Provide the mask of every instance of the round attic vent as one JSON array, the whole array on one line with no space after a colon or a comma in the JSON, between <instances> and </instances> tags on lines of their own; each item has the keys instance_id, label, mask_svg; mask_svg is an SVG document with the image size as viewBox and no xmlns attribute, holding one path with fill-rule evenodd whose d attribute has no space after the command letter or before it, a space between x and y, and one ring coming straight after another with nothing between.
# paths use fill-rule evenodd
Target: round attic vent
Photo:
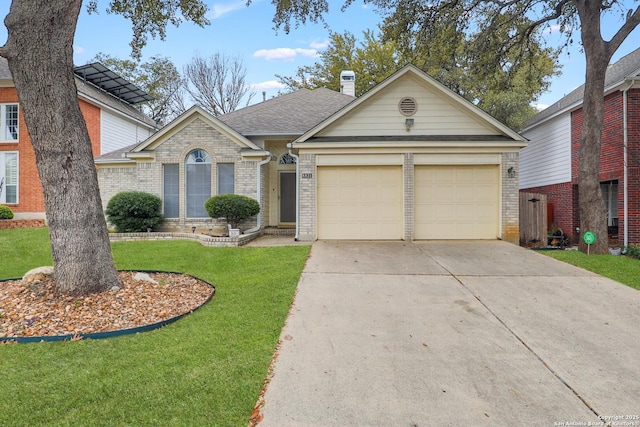
<instances>
[{"instance_id":1,"label":"round attic vent","mask_svg":"<svg viewBox=\"0 0 640 427\"><path fill-rule=\"evenodd\" d=\"M400 100L398 106L399 110L403 116L410 116L414 115L417 111L417 103L415 99L411 97L405 97Z\"/></svg>"}]
</instances>

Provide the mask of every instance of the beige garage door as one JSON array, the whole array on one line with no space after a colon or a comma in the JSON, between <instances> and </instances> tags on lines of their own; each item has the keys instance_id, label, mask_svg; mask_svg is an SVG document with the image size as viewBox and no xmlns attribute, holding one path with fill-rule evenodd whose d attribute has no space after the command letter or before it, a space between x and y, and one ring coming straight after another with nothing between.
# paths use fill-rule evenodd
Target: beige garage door
<instances>
[{"instance_id":1,"label":"beige garage door","mask_svg":"<svg viewBox=\"0 0 640 427\"><path fill-rule=\"evenodd\" d=\"M402 171L401 166L323 166L317 168L318 196L318 239L386 240L394 240L403 238L402 209L403 205L402 186Z\"/></svg>"},{"instance_id":2,"label":"beige garage door","mask_svg":"<svg viewBox=\"0 0 640 427\"><path fill-rule=\"evenodd\" d=\"M415 213L414 222L415 226L414 233L416 239L495 239L498 235L499 213L499 170L497 165L476 165L448 166L416 166L414 178L414 199Z\"/></svg>"}]
</instances>

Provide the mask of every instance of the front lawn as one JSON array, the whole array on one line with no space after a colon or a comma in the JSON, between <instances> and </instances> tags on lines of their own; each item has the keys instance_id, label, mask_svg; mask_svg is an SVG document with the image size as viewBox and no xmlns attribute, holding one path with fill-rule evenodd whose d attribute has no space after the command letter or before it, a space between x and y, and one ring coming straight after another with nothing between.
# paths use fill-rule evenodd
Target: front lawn
<instances>
[{"instance_id":1,"label":"front lawn","mask_svg":"<svg viewBox=\"0 0 640 427\"><path fill-rule=\"evenodd\" d=\"M114 242L113 251L118 269L164 270L185 272L212 283L216 288L216 294L212 300L194 313L162 329L141 334L103 340L10 345L0 345L0 426L70 425L151 426L246 426L262 386L309 250L309 246L254 248L206 248L195 242L180 241ZM0 279L19 277L30 268L51 264L46 228L15 230L0 230Z\"/></svg>"},{"instance_id":2,"label":"front lawn","mask_svg":"<svg viewBox=\"0 0 640 427\"><path fill-rule=\"evenodd\" d=\"M636 259L624 256L602 255L590 255L574 250L567 250L563 251L558 250L554 251L541 251L539 252L557 259L593 272L621 283L633 288L640 290L640 261Z\"/></svg>"}]
</instances>

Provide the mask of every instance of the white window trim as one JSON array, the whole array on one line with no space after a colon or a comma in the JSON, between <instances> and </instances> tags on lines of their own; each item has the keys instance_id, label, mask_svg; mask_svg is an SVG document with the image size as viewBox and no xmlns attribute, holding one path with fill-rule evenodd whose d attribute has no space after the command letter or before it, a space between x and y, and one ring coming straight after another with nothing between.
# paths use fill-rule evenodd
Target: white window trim
<instances>
[{"instance_id":1,"label":"white window trim","mask_svg":"<svg viewBox=\"0 0 640 427\"><path fill-rule=\"evenodd\" d=\"M0 181L5 177L0 195L0 204L11 205L18 205L20 202L20 166L19 157L20 153L17 151L0 151ZM7 182L6 177L5 154L16 154L16 171L17 175L16 192L16 202L8 203L6 201L6 190Z\"/></svg>"},{"instance_id":2,"label":"white window trim","mask_svg":"<svg viewBox=\"0 0 640 427\"><path fill-rule=\"evenodd\" d=\"M19 120L20 114L19 103L2 103L0 106L0 143L17 143L20 138L19 130L20 118ZM6 119L6 106L18 106L18 118L17 116L18 122L16 132L17 136L16 139L6 139L7 130Z\"/></svg>"}]
</instances>

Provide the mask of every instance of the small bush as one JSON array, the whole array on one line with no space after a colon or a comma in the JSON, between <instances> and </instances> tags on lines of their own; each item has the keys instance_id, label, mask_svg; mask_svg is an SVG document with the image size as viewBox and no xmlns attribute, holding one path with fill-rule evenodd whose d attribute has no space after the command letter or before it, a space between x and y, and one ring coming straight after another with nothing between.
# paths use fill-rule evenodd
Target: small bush
<instances>
[{"instance_id":1,"label":"small bush","mask_svg":"<svg viewBox=\"0 0 640 427\"><path fill-rule=\"evenodd\" d=\"M626 249L626 255L633 258L638 259L640 259L640 245L634 244L630 244Z\"/></svg>"},{"instance_id":2,"label":"small bush","mask_svg":"<svg viewBox=\"0 0 640 427\"><path fill-rule=\"evenodd\" d=\"M162 200L157 196L143 192L120 192L112 197L109 201L105 212L109 222L115 226L116 232L143 232L150 228L157 227L163 223L164 217L161 212Z\"/></svg>"},{"instance_id":3,"label":"small bush","mask_svg":"<svg viewBox=\"0 0 640 427\"><path fill-rule=\"evenodd\" d=\"M205 203L205 207L210 217L215 218L219 218L224 217L232 228L238 228L238 224L244 220L260 213L260 204L255 200L245 196L233 194L223 194L209 198Z\"/></svg>"},{"instance_id":4,"label":"small bush","mask_svg":"<svg viewBox=\"0 0 640 427\"><path fill-rule=\"evenodd\" d=\"M0 220L6 220L13 219L14 215L13 211L9 207L4 205L0 205Z\"/></svg>"}]
</instances>

